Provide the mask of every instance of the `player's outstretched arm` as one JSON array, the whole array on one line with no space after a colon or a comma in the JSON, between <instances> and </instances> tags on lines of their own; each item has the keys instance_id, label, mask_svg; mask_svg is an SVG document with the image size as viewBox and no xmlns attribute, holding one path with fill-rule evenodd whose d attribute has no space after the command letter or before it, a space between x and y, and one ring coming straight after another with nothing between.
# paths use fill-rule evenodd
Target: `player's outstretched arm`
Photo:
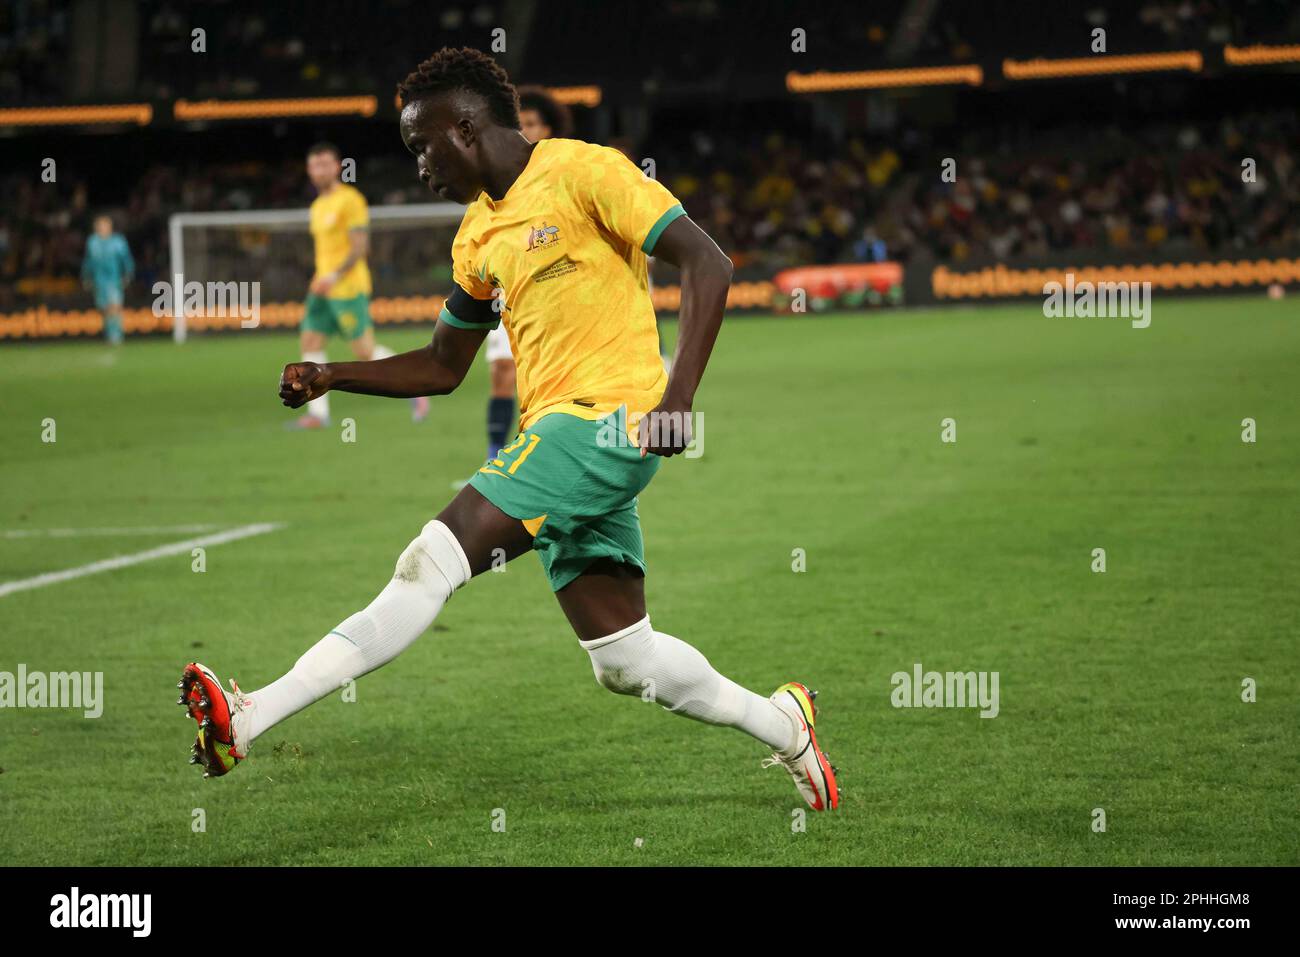
<instances>
[{"instance_id":1,"label":"player's outstretched arm","mask_svg":"<svg viewBox=\"0 0 1300 957\"><path fill-rule=\"evenodd\" d=\"M720 329L734 265L708 235L686 216L680 216L666 228L654 246L654 255L679 267L681 271L681 294L678 338L670 376L662 401L641 424L639 445L647 452L668 456L683 452L691 440L689 424L694 397ZM671 421L684 423L684 428L650 428L650 415L668 414Z\"/></svg>"},{"instance_id":2,"label":"player's outstretched arm","mask_svg":"<svg viewBox=\"0 0 1300 957\"><path fill-rule=\"evenodd\" d=\"M280 380L279 394L284 406L297 408L331 390L399 398L448 394L456 389L463 380L486 335L486 330L457 328L439 320L432 341L426 347L379 360L320 364L309 362L292 363L285 367Z\"/></svg>"}]
</instances>

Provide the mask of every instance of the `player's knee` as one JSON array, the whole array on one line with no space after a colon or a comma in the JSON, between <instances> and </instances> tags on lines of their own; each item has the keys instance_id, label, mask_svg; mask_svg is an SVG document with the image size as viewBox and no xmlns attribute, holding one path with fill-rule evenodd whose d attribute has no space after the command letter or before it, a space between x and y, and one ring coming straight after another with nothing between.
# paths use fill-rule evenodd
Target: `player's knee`
<instances>
[{"instance_id":1,"label":"player's knee","mask_svg":"<svg viewBox=\"0 0 1300 957\"><path fill-rule=\"evenodd\" d=\"M398 557L392 580L411 584L435 583L440 576L422 545L421 539L418 537L411 541Z\"/></svg>"},{"instance_id":2,"label":"player's knee","mask_svg":"<svg viewBox=\"0 0 1300 957\"><path fill-rule=\"evenodd\" d=\"M596 681L603 687L616 694L641 696L654 701L657 694L654 684L655 635L649 624L649 619L645 618L633 625L599 639L582 642L590 657Z\"/></svg>"},{"instance_id":3,"label":"player's knee","mask_svg":"<svg viewBox=\"0 0 1300 957\"><path fill-rule=\"evenodd\" d=\"M636 668L622 667L604 667L597 662L593 661L593 671L597 682L606 689L616 694L625 695L641 695L646 691L649 680L641 675Z\"/></svg>"},{"instance_id":4,"label":"player's knee","mask_svg":"<svg viewBox=\"0 0 1300 957\"><path fill-rule=\"evenodd\" d=\"M398 558L393 577L394 582L412 584L423 589L448 595L470 578L470 566L461 547L447 526L437 519L426 524L419 535L406 548Z\"/></svg>"}]
</instances>

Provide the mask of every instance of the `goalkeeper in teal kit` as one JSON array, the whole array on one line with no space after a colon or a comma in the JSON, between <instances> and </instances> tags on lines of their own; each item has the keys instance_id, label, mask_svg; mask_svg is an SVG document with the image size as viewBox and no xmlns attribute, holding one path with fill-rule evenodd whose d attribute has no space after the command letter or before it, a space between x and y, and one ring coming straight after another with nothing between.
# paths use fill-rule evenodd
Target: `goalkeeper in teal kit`
<instances>
[{"instance_id":1,"label":"goalkeeper in teal kit","mask_svg":"<svg viewBox=\"0 0 1300 957\"><path fill-rule=\"evenodd\" d=\"M94 223L94 234L88 238L82 268L82 282L88 288L93 288L96 308L102 313L106 340L115 345L121 343L123 337L122 316L123 292L134 271L134 263L124 236L113 232L112 221L106 216L98 216Z\"/></svg>"}]
</instances>

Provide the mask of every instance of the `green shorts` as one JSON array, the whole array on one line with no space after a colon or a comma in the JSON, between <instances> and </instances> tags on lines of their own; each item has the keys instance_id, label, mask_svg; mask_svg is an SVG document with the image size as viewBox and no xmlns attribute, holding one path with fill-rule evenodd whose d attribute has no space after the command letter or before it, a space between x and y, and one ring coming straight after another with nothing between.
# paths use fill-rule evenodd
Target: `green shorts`
<instances>
[{"instance_id":1,"label":"green shorts","mask_svg":"<svg viewBox=\"0 0 1300 957\"><path fill-rule=\"evenodd\" d=\"M558 591L581 574L595 560L606 558L645 570L643 542L637 509L637 498L660 466L660 456L642 454L627 437L625 411L621 409L595 422L565 413L547 414L523 431L496 458L488 460L468 483L504 513L525 522L554 591Z\"/></svg>"},{"instance_id":2,"label":"green shorts","mask_svg":"<svg viewBox=\"0 0 1300 957\"><path fill-rule=\"evenodd\" d=\"M309 294L305 303L305 312L300 328L305 331L316 331L327 335L338 334L350 340L356 339L372 326L369 308L370 295L360 294L351 298L330 298Z\"/></svg>"}]
</instances>

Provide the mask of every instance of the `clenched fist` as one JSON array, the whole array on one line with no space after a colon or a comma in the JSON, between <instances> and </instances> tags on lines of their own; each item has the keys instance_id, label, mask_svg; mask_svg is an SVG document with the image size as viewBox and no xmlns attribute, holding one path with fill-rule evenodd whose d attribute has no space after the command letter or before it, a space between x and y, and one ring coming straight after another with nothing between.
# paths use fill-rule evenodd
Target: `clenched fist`
<instances>
[{"instance_id":1,"label":"clenched fist","mask_svg":"<svg viewBox=\"0 0 1300 957\"><path fill-rule=\"evenodd\" d=\"M668 457L682 453L690 446L693 436L691 403L677 401L665 396L663 401L641 419L638 429L639 443L642 457L651 454Z\"/></svg>"},{"instance_id":2,"label":"clenched fist","mask_svg":"<svg viewBox=\"0 0 1300 957\"><path fill-rule=\"evenodd\" d=\"M284 405L296 409L326 393L330 387L328 366L310 362L300 362L286 365L281 375L279 383L279 395Z\"/></svg>"}]
</instances>

